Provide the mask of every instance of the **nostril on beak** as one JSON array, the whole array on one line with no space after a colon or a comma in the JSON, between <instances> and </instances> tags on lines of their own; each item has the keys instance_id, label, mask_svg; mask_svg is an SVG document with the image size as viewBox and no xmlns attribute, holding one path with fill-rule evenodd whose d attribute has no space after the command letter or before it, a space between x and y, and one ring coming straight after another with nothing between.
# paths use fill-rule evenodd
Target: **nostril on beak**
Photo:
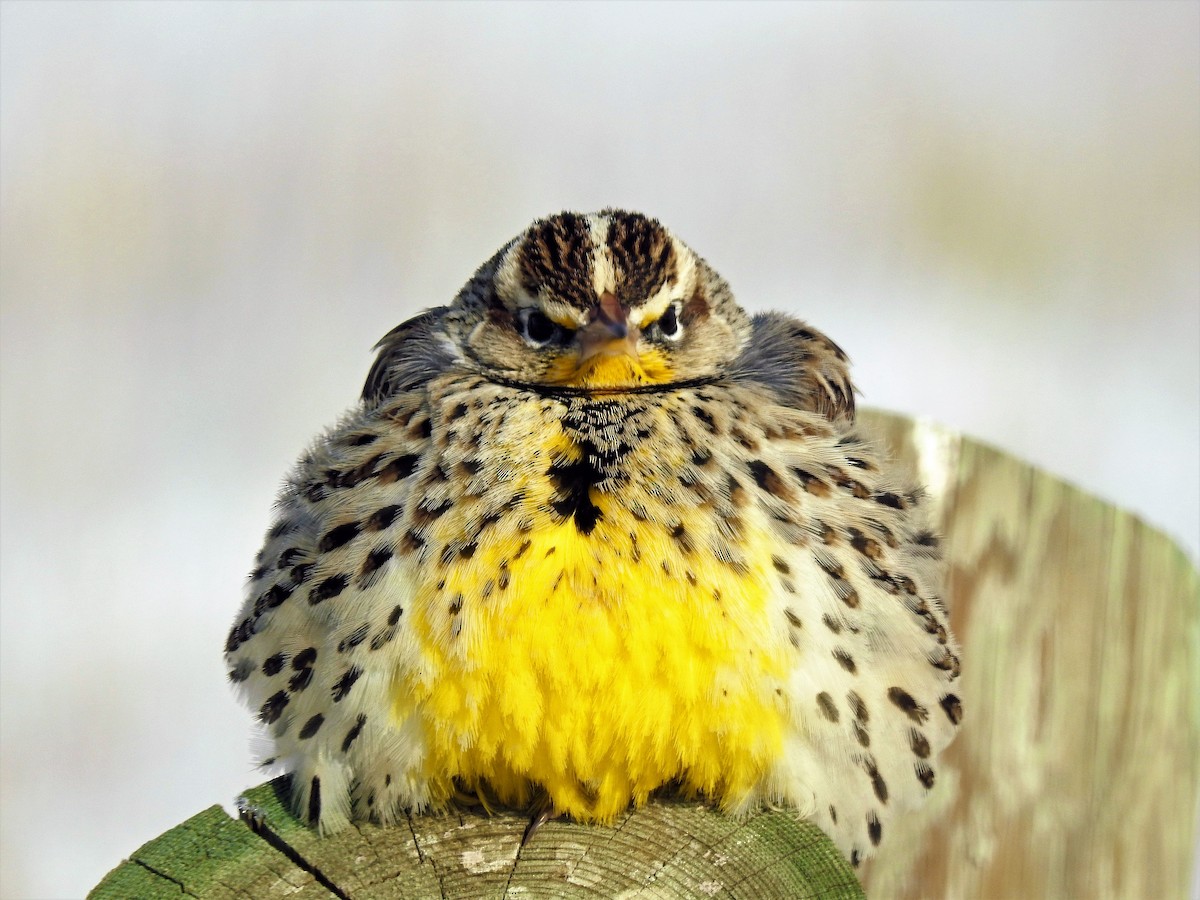
<instances>
[{"instance_id":1,"label":"nostril on beak","mask_svg":"<svg viewBox=\"0 0 1200 900\"><path fill-rule=\"evenodd\" d=\"M604 292L590 311L587 324L579 331L580 363L598 356L625 356L638 357L637 342L640 332L628 320L628 312L611 292Z\"/></svg>"},{"instance_id":2,"label":"nostril on beak","mask_svg":"<svg viewBox=\"0 0 1200 900\"><path fill-rule=\"evenodd\" d=\"M600 323L616 338L624 338L628 332L627 313L615 296L610 292L606 292L601 295L599 305L593 309L594 320Z\"/></svg>"}]
</instances>

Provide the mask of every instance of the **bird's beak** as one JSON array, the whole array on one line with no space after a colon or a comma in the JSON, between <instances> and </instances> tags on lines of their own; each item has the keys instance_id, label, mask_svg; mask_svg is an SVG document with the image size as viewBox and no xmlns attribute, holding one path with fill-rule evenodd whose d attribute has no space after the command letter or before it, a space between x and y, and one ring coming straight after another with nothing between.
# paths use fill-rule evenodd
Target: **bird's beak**
<instances>
[{"instance_id":1,"label":"bird's beak","mask_svg":"<svg viewBox=\"0 0 1200 900\"><path fill-rule=\"evenodd\" d=\"M637 359L637 342L640 335L639 329L628 322L627 313L612 292L605 292L591 311L588 324L579 332L580 360L581 364L597 356L614 356L625 355Z\"/></svg>"}]
</instances>

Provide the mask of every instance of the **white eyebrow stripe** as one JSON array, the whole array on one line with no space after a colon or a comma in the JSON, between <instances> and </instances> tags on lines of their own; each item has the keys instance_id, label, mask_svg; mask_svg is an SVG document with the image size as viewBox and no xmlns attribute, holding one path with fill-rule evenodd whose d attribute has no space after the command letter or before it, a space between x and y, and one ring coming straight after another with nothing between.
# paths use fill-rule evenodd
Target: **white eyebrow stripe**
<instances>
[{"instance_id":1,"label":"white eyebrow stripe","mask_svg":"<svg viewBox=\"0 0 1200 900\"><path fill-rule=\"evenodd\" d=\"M696 259L695 254L671 233L670 238L672 243L676 268L676 277L675 284L679 287L681 296L688 293L694 285L696 277Z\"/></svg>"},{"instance_id":2,"label":"white eyebrow stripe","mask_svg":"<svg viewBox=\"0 0 1200 900\"><path fill-rule=\"evenodd\" d=\"M527 293L520 281L518 260L523 239L515 242L502 258L493 277L493 282L498 293L504 296L513 297L518 306L528 306L535 305L536 300Z\"/></svg>"},{"instance_id":3,"label":"white eyebrow stripe","mask_svg":"<svg viewBox=\"0 0 1200 900\"><path fill-rule=\"evenodd\" d=\"M641 328L644 323L653 322L662 316L675 297L674 286L665 283L662 287L635 311L630 316L630 321L635 325Z\"/></svg>"},{"instance_id":4,"label":"white eyebrow stripe","mask_svg":"<svg viewBox=\"0 0 1200 900\"><path fill-rule=\"evenodd\" d=\"M673 300L682 299L695 276L695 265L693 253L673 235L668 232L672 245L676 269L676 278L673 282L665 281L656 293L647 299L635 313L631 314L630 320L637 328L662 316Z\"/></svg>"}]
</instances>

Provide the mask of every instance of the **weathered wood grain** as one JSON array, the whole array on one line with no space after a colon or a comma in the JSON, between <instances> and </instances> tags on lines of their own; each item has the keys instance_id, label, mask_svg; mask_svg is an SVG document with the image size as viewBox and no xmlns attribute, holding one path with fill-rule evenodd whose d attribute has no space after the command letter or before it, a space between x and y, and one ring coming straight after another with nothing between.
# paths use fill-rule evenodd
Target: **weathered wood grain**
<instances>
[{"instance_id":1,"label":"weathered wood grain","mask_svg":"<svg viewBox=\"0 0 1200 900\"><path fill-rule=\"evenodd\" d=\"M286 811L281 783L270 782L247 793L252 814L237 822L214 806L139 849L91 892L93 900L180 898L347 897L356 900L399 900L403 898L601 897L686 898L829 898L859 900L863 892L848 864L821 830L787 812L765 811L739 822L700 804L659 800L630 815L615 828L588 827L566 822L546 822L523 849L519 846L529 818L511 813L413 816L408 827L381 828L364 823L323 839Z\"/></svg>"},{"instance_id":2,"label":"weathered wood grain","mask_svg":"<svg viewBox=\"0 0 1200 900\"><path fill-rule=\"evenodd\" d=\"M872 413L868 418L932 488L951 569L947 591L954 628L962 643L964 724L941 765L933 804L891 831L878 857L860 873L869 896L881 897L1038 897L1153 898L1186 897L1194 863L1197 801L1200 796L1200 580L1195 566L1167 536L1134 517L1014 458L933 425Z\"/></svg>"}]
</instances>

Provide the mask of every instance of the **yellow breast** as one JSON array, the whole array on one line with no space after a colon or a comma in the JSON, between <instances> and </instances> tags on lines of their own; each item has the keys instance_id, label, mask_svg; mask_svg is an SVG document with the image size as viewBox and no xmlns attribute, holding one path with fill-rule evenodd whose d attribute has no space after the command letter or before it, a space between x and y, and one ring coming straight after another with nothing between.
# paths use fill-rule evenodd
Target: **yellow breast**
<instances>
[{"instance_id":1,"label":"yellow breast","mask_svg":"<svg viewBox=\"0 0 1200 900\"><path fill-rule=\"evenodd\" d=\"M530 482L522 509L534 527L522 531L517 514L487 529L467 555L420 572L413 619L424 663L420 671L396 673L393 713L399 720L418 720L427 750L424 773L434 797L450 795L455 777L511 805L523 805L540 786L559 810L581 820L610 821L632 801L641 804L654 789L673 781L733 806L751 794L781 750L786 712L781 690L787 647L768 628L766 609L771 554L765 542L747 538L745 569L721 563L704 545L711 526L695 508L674 532L632 514L616 497L591 492L601 517L588 535L573 520L551 521L547 485Z\"/></svg>"}]
</instances>

